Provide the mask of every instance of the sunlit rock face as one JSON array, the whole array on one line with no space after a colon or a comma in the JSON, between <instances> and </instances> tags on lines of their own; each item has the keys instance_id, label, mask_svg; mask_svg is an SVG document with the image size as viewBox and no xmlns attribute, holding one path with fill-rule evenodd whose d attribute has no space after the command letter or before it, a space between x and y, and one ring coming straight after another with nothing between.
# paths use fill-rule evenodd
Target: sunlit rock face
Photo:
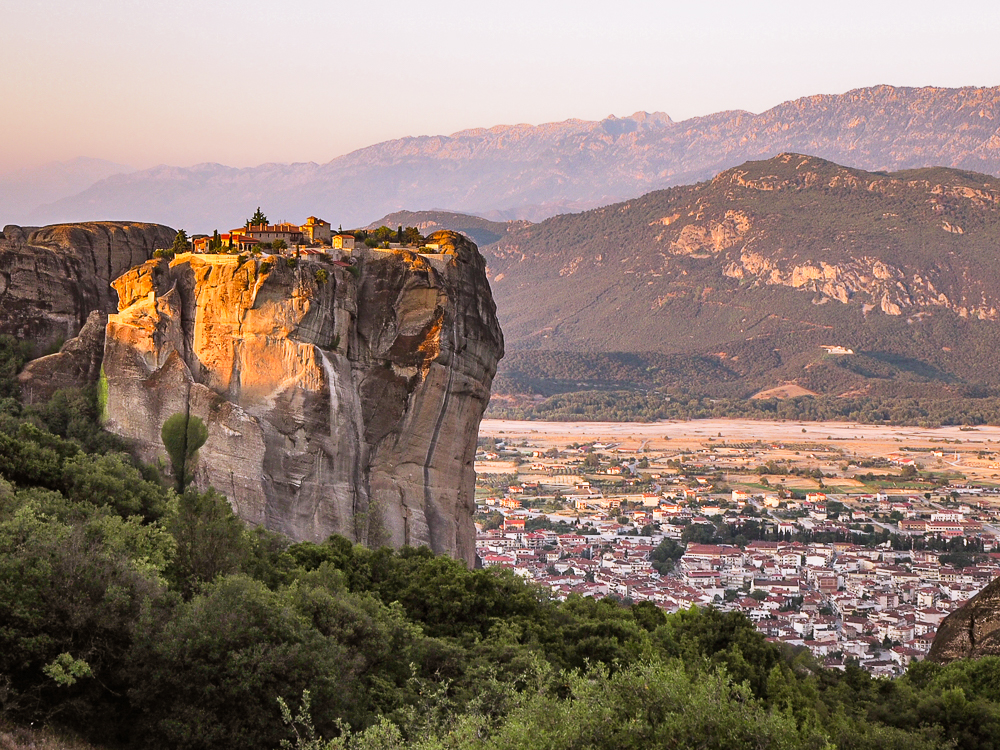
<instances>
[{"instance_id":1,"label":"sunlit rock face","mask_svg":"<svg viewBox=\"0 0 1000 750\"><path fill-rule=\"evenodd\" d=\"M0 331L34 343L40 352L78 335L92 312L113 313L117 301L109 283L130 268L148 260L157 248L170 247L176 231L162 225L133 222L90 222L78 224L61 224L38 228L7 225L0 236Z\"/></svg>"},{"instance_id":2,"label":"sunlit rock face","mask_svg":"<svg viewBox=\"0 0 1000 750\"><path fill-rule=\"evenodd\" d=\"M225 492L240 517L299 539L320 540L335 532L370 545L425 545L471 562L474 558L473 495L475 442L503 342L482 258L475 246L460 235L442 231L429 239L441 248L435 255L363 249L356 257L356 271L312 255L293 265L285 260L189 255L146 262L115 280L120 311L108 318L104 354L107 429L132 440L148 462L167 456L159 435L163 422L174 413L187 412L205 421L210 435L196 462L195 484Z\"/></svg>"}]
</instances>

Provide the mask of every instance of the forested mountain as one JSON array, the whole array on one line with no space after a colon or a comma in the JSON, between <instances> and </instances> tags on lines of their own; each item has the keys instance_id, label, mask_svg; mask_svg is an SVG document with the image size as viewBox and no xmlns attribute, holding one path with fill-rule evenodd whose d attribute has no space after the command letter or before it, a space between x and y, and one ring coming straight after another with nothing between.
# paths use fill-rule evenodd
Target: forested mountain
<instances>
[{"instance_id":1,"label":"forested mountain","mask_svg":"<svg viewBox=\"0 0 1000 750\"><path fill-rule=\"evenodd\" d=\"M502 367L498 390L573 390L580 386L682 387L718 395L743 396L786 382L829 395L958 395L1000 386L993 356L1000 342L1000 180L980 174L940 168L876 174L848 168L814 157L787 154L724 171L709 182L651 193L630 201L511 229L498 242L484 248L510 354ZM854 353L833 354L823 347L841 347Z\"/></svg>"},{"instance_id":2,"label":"forested mountain","mask_svg":"<svg viewBox=\"0 0 1000 750\"><path fill-rule=\"evenodd\" d=\"M161 222L196 232L241 225L248 206L263 205L269 216L293 221L317 214L336 224L358 226L390 211L440 207L498 218L540 218L610 203L668 186L695 182L750 159L770 157L785 151L808 153L865 170L896 170L941 165L1000 175L1000 88L912 88L877 86L835 95L812 96L786 102L762 113L728 111L676 122L665 114L639 112L627 117L592 121L572 120L535 126L523 124L474 129L448 135L410 137L384 142L341 156L327 163L267 164L243 170L213 163L184 168L165 166L104 179L76 195L17 216L0 204L8 222L39 223L125 218Z\"/></svg>"}]
</instances>

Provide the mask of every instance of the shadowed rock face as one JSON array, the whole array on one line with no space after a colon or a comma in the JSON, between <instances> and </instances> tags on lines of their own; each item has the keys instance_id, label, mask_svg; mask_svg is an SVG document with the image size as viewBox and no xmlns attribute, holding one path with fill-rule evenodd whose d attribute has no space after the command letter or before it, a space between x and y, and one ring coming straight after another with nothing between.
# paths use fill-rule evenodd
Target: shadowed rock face
<instances>
[{"instance_id":1,"label":"shadowed rock face","mask_svg":"<svg viewBox=\"0 0 1000 750\"><path fill-rule=\"evenodd\" d=\"M18 375L22 400L26 403L46 403L59 389L78 388L98 382L102 362L107 314L100 310L93 310L88 317L86 323L75 338L70 339L60 348L59 352L30 361Z\"/></svg>"},{"instance_id":2,"label":"shadowed rock face","mask_svg":"<svg viewBox=\"0 0 1000 750\"><path fill-rule=\"evenodd\" d=\"M944 619L939 628L927 657L929 661L944 663L963 658L978 658L986 656L1000 656L1000 578L993 581L975 596Z\"/></svg>"},{"instance_id":3,"label":"shadowed rock face","mask_svg":"<svg viewBox=\"0 0 1000 750\"><path fill-rule=\"evenodd\" d=\"M131 268L148 260L156 248L169 247L175 235L175 230L156 224L114 222L91 222L79 224L62 224L38 228L7 225L0 237L0 332L33 341L41 351L57 342L75 337L83 327L92 311L115 312L117 300L110 286L111 281Z\"/></svg>"},{"instance_id":4,"label":"shadowed rock face","mask_svg":"<svg viewBox=\"0 0 1000 750\"><path fill-rule=\"evenodd\" d=\"M425 545L471 562L474 558L473 495L475 442L503 342L482 258L474 245L453 232L433 235L441 254L426 256L404 251L360 251L357 278L349 269L309 256L292 268L283 259L242 261L233 256L187 256L148 262L115 280L120 312L108 318L104 355L107 392L106 426L134 442L145 461L167 456L159 435L164 420L181 411L203 418L210 433L193 473L200 489L212 486L227 495L240 517L299 539L320 540L335 532L368 544Z\"/></svg>"}]
</instances>

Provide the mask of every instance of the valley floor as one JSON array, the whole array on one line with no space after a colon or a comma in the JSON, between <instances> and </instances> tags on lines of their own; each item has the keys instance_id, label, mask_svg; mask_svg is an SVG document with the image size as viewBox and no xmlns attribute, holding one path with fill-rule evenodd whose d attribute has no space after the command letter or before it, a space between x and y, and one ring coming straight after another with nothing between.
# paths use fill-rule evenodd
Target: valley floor
<instances>
[{"instance_id":1,"label":"valley floor","mask_svg":"<svg viewBox=\"0 0 1000 750\"><path fill-rule=\"evenodd\" d=\"M983 426L972 428L955 426L932 428L862 424L842 422L771 421L728 419L712 419L687 421L629 422L550 422L483 419L480 429L480 436L503 436L508 442L515 439L529 439L540 444L595 440L622 443L622 449L635 448L643 442L647 449L677 447L677 442L701 443L709 438L721 438L732 441L761 440L780 442L801 441L805 432L809 440L845 440L874 445L916 440L934 442L996 443L1000 441L1000 427Z\"/></svg>"}]
</instances>

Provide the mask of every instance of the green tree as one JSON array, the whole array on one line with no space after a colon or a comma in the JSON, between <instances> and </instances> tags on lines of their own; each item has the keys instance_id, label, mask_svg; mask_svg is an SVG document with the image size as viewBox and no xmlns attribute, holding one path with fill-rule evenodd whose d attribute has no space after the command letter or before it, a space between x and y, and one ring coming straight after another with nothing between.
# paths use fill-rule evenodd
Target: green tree
<instances>
[{"instance_id":1,"label":"green tree","mask_svg":"<svg viewBox=\"0 0 1000 750\"><path fill-rule=\"evenodd\" d=\"M653 637L665 656L678 656L690 663L707 657L713 665L722 665L735 684L746 681L757 697L763 699L768 696L768 683L770 672L780 662L780 654L777 647L769 643L756 629L751 621L740 612L723 613L711 607L702 609L692 607L669 616L665 625L657 629Z\"/></svg>"},{"instance_id":2,"label":"green tree","mask_svg":"<svg viewBox=\"0 0 1000 750\"><path fill-rule=\"evenodd\" d=\"M143 527L136 521L125 521L91 505L77 511L56 493L32 488L0 497L0 610L0 704L5 715L23 721L46 721L57 714L63 724L106 737L115 735L112 726L123 708L119 699L126 688L121 671L126 661L132 630L143 601L158 598L157 569L170 553L169 538L152 527ZM148 555L146 567L134 563L140 555Z\"/></svg>"},{"instance_id":3,"label":"green tree","mask_svg":"<svg viewBox=\"0 0 1000 750\"><path fill-rule=\"evenodd\" d=\"M486 531L494 529L498 529L503 526L504 518L503 514L497 511L491 511L482 525L482 529Z\"/></svg>"},{"instance_id":4,"label":"green tree","mask_svg":"<svg viewBox=\"0 0 1000 750\"><path fill-rule=\"evenodd\" d=\"M379 244L390 241L395 236L395 232L388 227L384 225L370 233Z\"/></svg>"},{"instance_id":5,"label":"green tree","mask_svg":"<svg viewBox=\"0 0 1000 750\"><path fill-rule=\"evenodd\" d=\"M161 438L170 458L179 494L183 493L190 478L188 466L198 450L207 441L208 431L203 421L199 417L178 412L167 419L161 429Z\"/></svg>"},{"instance_id":6,"label":"green tree","mask_svg":"<svg viewBox=\"0 0 1000 750\"><path fill-rule=\"evenodd\" d=\"M140 516L148 520L155 520L163 514L166 504L166 492L162 486L145 480L140 471L134 467L126 454L113 453L101 456L87 455L81 452L63 462L64 492L70 500L110 508L123 517Z\"/></svg>"},{"instance_id":7,"label":"green tree","mask_svg":"<svg viewBox=\"0 0 1000 750\"><path fill-rule=\"evenodd\" d=\"M523 697L484 746L488 748L562 749L585 747L594 750L615 750L660 747L730 750L738 749L823 747L825 743L818 733L800 734L791 716L767 711L746 688L719 671L689 674L681 664L643 663L612 673L600 665L585 672L564 673L538 694ZM483 726L467 732L473 737L484 734Z\"/></svg>"},{"instance_id":8,"label":"green tree","mask_svg":"<svg viewBox=\"0 0 1000 750\"><path fill-rule=\"evenodd\" d=\"M189 248L189 243L188 236L185 230L181 229L176 234L173 242L172 251L176 254L187 252Z\"/></svg>"},{"instance_id":9,"label":"green tree","mask_svg":"<svg viewBox=\"0 0 1000 750\"><path fill-rule=\"evenodd\" d=\"M185 596L191 596L201 584L211 582L221 575L239 572L249 556L251 539L245 534L242 522L234 515L227 499L212 488L203 494L190 489L169 502L164 524L176 542L176 552L167 573L168 578Z\"/></svg>"},{"instance_id":10,"label":"green tree","mask_svg":"<svg viewBox=\"0 0 1000 750\"><path fill-rule=\"evenodd\" d=\"M20 340L4 333L0 338L0 398L7 399L18 399L20 395L20 387L16 376L27 360L31 358L33 346L30 342Z\"/></svg>"},{"instance_id":11,"label":"green tree","mask_svg":"<svg viewBox=\"0 0 1000 750\"><path fill-rule=\"evenodd\" d=\"M694 543L707 544L712 543L716 536L716 527L710 524L702 524L690 524L683 529L681 538L684 543Z\"/></svg>"},{"instance_id":12,"label":"green tree","mask_svg":"<svg viewBox=\"0 0 1000 750\"><path fill-rule=\"evenodd\" d=\"M319 731L331 731L333 718L345 715L344 705L357 693L345 650L332 638L326 637L293 607L288 592L270 592L264 585L243 576L229 576L211 585L165 619L150 611L141 619L131 657L134 665L130 700L144 709L137 721L137 747L219 750L231 748L276 748L284 734L275 697L300 695L309 688L320 714Z\"/></svg>"},{"instance_id":13,"label":"green tree","mask_svg":"<svg viewBox=\"0 0 1000 750\"><path fill-rule=\"evenodd\" d=\"M650 559L653 563L653 566L661 575L670 571L674 568L675 562L682 557L685 551L684 546L672 539L668 538L664 538L657 547L650 555Z\"/></svg>"},{"instance_id":14,"label":"green tree","mask_svg":"<svg viewBox=\"0 0 1000 750\"><path fill-rule=\"evenodd\" d=\"M404 238L405 244L415 246L424 245L425 239L416 227L407 227L404 234Z\"/></svg>"},{"instance_id":15,"label":"green tree","mask_svg":"<svg viewBox=\"0 0 1000 750\"><path fill-rule=\"evenodd\" d=\"M268 219L262 212L260 207L258 206L255 212L251 218L247 220L246 226L248 227L253 226L268 225Z\"/></svg>"}]
</instances>

